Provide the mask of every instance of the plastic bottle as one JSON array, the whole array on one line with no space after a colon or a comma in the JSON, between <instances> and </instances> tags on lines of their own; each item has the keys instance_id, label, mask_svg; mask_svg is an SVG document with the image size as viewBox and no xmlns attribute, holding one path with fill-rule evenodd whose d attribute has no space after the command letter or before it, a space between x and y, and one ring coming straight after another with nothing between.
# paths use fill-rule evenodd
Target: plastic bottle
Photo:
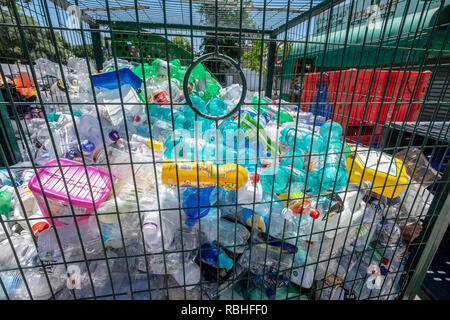
<instances>
[{"instance_id":1,"label":"plastic bottle","mask_svg":"<svg viewBox=\"0 0 450 320\"><path fill-rule=\"evenodd\" d=\"M252 173L249 180L246 185L238 190L230 190L218 187L219 192L218 193L220 204L221 212L223 216L232 216L233 220L235 216L242 217L242 209L245 208L252 210L254 202L260 202L263 195L263 191L259 182L259 176L255 177ZM217 204L217 188L211 192L210 198L210 202L213 207Z\"/></svg>"},{"instance_id":2,"label":"plastic bottle","mask_svg":"<svg viewBox=\"0 0 450 320\"><path fill-rule=\"evenodd\" d=\"M152 138L161 141L165 141L170 134L173 133L172 125L168 121L157 120L152 123Z\"/></svg>"},{"instance_id":3,"label":"plastic bottle","mask_svg":"<svg viewBox=\"0 0 450 320\"><path fill-rule=\"evenodd\" d=\"M320 80L317 84L317 91L312 101L313 103L309 108L311 112L315 115L324 117L329 120L332 116L332 108L329 101L327 92L328 88L328 81L324 81Z\"/></svg>"},{"instance_id":4,"label":"plastic bottle","mask_svg":"<svg viewBox=\"0 0 450 320\"><path fill-rule=\"evenodd\" d=\"M305 185L306 176L306 172L301 169L297 169L296 167L273 166L269 166L262 171L260 175L261 183L264 191L268 192L272 192L272 187L274 193L285 193L289 191L289 185L290 187L290 191L304 191Z\"/></svg>"},{"instance_id":5,"label":"plastic bottle","mask_svg":"<svg viewBox=\"0 0 450 320\"><path fill-rule=\"evenodd\" d=\"M271 244L263 243L254 244L249 255L243 257L241 264L247 266L250 272L256 275L263 275L267 276L279 274L282 270L285 271L292 267L295 260L293 256L297 251L297 248L293 245L288 243L276 242L272 240ZM287 281L284 274L280 275ZM249 251L246 251L245 255Z\"/></svg>"},{"instance_id":6,"label":"plastic bottle","mask_svg":"<svg viewBox=\"0 0 450 320\"><path fill-rule=\"evenodd\" d=\"M36 239L38 238L40 233L49 228L51 226L42 213L34 197L29 189L27 183L18 188L20 198L25 209L25 212L23 211L19 201L16 202L14 210L14 218L18 220L17 222L23 229L28 231L32 233ZM28 222L32 230L30 230L27 223L26 218L28 218Z\"/></svg>"},{"instance_id":7,"label":"plastic bottle","mask_svg":"<svg viewBox=\"0 0 450 320\"><path fill-rule=\"evenodd\" d=\"M208 214L201 219L199 228L204 235L205 239L209 242L217 241L222 247L226 247L227 250L231 252L242 253L245 249L245 245L250 237L249 231L242 225L238 223L234 223L220 218L220 213L218 220L217 213L217 208L211 208ZM219 235L217 232L217 228L219 228ZM236 237L236 243L235 240L235 235Z\"/></svg>"},{"instance_id":8,"label":"plastic bottle","mask_svg":"<svg viewBox=\"0 0 450 320\"><path fill-rule=\"evenodd\" d=\"M304 136L300 139L300 143L299 147L307 153L317 154L318 153L324 153L324 145L323 138L319 135L308 132L303 135ZM312 145L311 147L311 143L312 141Z\"/></svg>"},{"instance_id":9,"label":"plastic bottle","mask_svg":"<svg viewBox=\"0 0 450 320\"><path fill-rule=\"evenodd\" d=\"M0 169L0 187L2 187L6 185L11 186L13 185L13 183L10 178L10 176L7 170L5 169ZM11 172L13 176L13 180L15 181L16 180L15 176L13 172Z\"/></svg>"},{"instance_id":10,"label":"plastic bottle","mask_svg":"<svg viewBox=\"0 0 450 320\"><path fill-rule=\"evenodd\" d=\"M153 253L162 252L162 231L160 228L160 219L159 212L148 212L143 215L143 230L144 240L146 244L146 248L149 253ZM164 235L164 241L169 245L173 240L173 235L171 229L166 229Z\"/></svg>"},{"instance_id":11,"label":"plastic bottle","mask_svg":"<svg viewBox=\"0 0 450 320\"><path fill-rule=\"evenodd\" d=\"M79 161L81 160L81 154L74 129L73 124L69 123L60 128L54 135L55 145L57 152L59 156L70 160ZM50 151L50 158L55 158L52 145L50 139L46 143L46 149Z\"/></svg>"},{"instance_id":12,"label":"plastic bottle","mask_svg":"<svg viewBox=\"0 0 450 320\"><path fill-rule=\"evenodd\" d=\"M164 144L166 150L164 154L167 159L171 159L175 160L175 151L176 153L176 160L181 159L195 161L211 161L216 159L214 155L216 147L215 145L209 143L203 139L184 138L184 137L180 135L176 135L176 140L174 145L173 135L169 135L167 139Z\"/></svg>"},{"instance_id":13,"label":"plastic bottle","mask_svg":"<svg viewBox=\"0 0 450 320\"><path fill-rule=\"evenodd\" d=\"M362 252L367 249L370 244L375 238L377 230L378 224L377 222L381 220L381 213L376 206L372 203L367 203L366 205L362 204L360 208L355 210L356 215L352 220L352 226L349 235L355 234L353 236L349 236L346 244L345 245L346 250L352 252L350 251ZM352 229L356 229L354 233Z\"/></svg>"},{"instance_id":14,"label":"plastic bottle","mask_svg":"<svg viewBox=\"0 0 450 320\"><path fill-rule=\"evenodd\" d=\"M240 99L242 95L242 86L238 84L231 84L233 85L227 87L220 90L220 94L226 104L230 110L234 108L236 106Z\"/></svg>"},{"instance_id":15,"label":"plastic bottle","mask_svg":"<svg viewBox=\"0 0 450 320\"><path fill-rule=\"evenodd\" d=\"M138 233L137 229L139 221L137 215L129 214L121 218L121 224L118 223L117 216L112 215L114 219L113 222L100 221L100 223L102 234L102 238L106 246L112 248L123 248L124 245L127 246L131 245L136 238Z\"/></svg>"},{"instance_id":16,"label":"plastic bottle","mask_svg":"<svg viewBox=\"0 0 450 320\"><path fill-rule=\"evenodd\" d=\"M323 124L322 124L320 128L319 133L326 143L329 139L331 144L332 141L340 141L343 133L343 130L340 124L334 121L328 121Z\"/></svg>"},{"instance_id":17,"label":"plastic bottle","mask_svg":"<svg viewBox=\"0 0 450 320\"><path fill-rule=\"evenodd\" d=\"M310 112L307 112L299 111L296 121L298 122L300 128L301 127L312 126L314 123L314 114Z\"/></svg>"},{"instance_id":18,"label":"plastic bottle","mask_svg":"<svg viewBox=\"0 0 450 320\"><path fill-rule=\"evenodd\" d=\"M285 154L285 155L281 157L280 166L284 167L291 166L292 166L297 169L303 169L304 167L304 163L305 157L303 153L297 151L294 155L294 150L290 150L290 151Z\"/></svg>"},{"instance_id":19,"label":"plastic bottle","mask_svg":"<svg viewBox=\"0 0 450 320\"><path fill-rule=\"evenodd\" d=\"M256 205L254 211L245 207L242 211L242 222L248 226L252 227L253 223L260 231L270 234L273 238L283 239L283 229L286 238L293 233L296 232L296 227L295 220L291 218L293 214L291 210L285 207L283 201L273 194L273 201L270 194L265 194L261 200L262 203Z\"/></svg>"},{"instance_id":20,"label":"plastic bottle","mask_svg":"<svg viewBox=\"0 0 450 320\"><path fill-rule=\"evenodd\" d=\"M294 218L297 219L299 225L299 231L298 235L301 236L300 240L313 244L320 241L321 234L312 234L313 232L316 233L318 230L317 224L318 224L320 213L317 209L313 208L306 214L298 215L294 215ZM311 253L311 248L310 251Z\"/></svg>"},{"instance_id":21,"label":"plastic bottle","mask_svg":"<svg viewBox=\"0 0 450 320\"><path fill-rule=\"evenodd\" d=\"M144 237L148 246L146 248L150 253L157 252L162 252L163 248L162 243L158 239L164 238L164 249L167 252L163 255L159 254L151 255L148 260L150 270L156 274L166 274L168 273L174 277L178 284L187 286L197 284L200 280L201 275L199 266L194 263L196 252L195 252L198 247L198 230L194 227L190 227L183 223L179 220L180 216L178 210L165 210L161 216L163 224L161 229L159 219L154 213L151 218L144 216L144 226L147 222L147 227L143 229ZM161 203L165 202L165 198L174 196L170 192L168 195L164 195ZM156 228L154 224L159 224ZM175 251L173 254L169 251ZM182 249L186 251L181 252Z\"/></svg>"},{"instance_id":22,"label":"plastic bottle","mask_svg":"<svg viewBox=\"0 0 450 320\"><path fill-rule=\"evenodd\" d=\"M295 146L297 150L306 150L307 146L303 146L302 144L302 140L305 135L311 133L311 131L299 127L296 132L295 127L284 127L280 132L279 140L283 147L282 149L286 152L292 150L292 149L294 145L294 141L297 140L295 143ZM295 153L298 155L298 152Z\"/></svg>"},{"instance_id":23,"label":"plastic bottle","mask_svg":"<svg viewBox=\"0 0 450 320\"><path fill-rule=\"evenodd\" d=\"M237 188L241 188L248 181L248 173L246 169L241 166L232 164L218 165L206 162L200 163L189 162L180 164L170 163L164 163L162 170L162 184L174 186L177 185L177 181L176 168L178 168L178 178L181 186L192 187L198 187L203 188L218 185L221 187L232 190Z\"/></svg>"},{"instance_id":24,"label":"plastic bottle","mask_svg":"<svg viewBox=\"0 0 450 320\"><path fill-rule=\"evenodd\" d=\"M194 226L197 220L207 215L210 211L210 195L214 189L214 187L208 187L206 188L200 188L199 190L192 188L187 189L183 195L182 205L184 212L188 217L186 220L186 224L189 226Z\"/></svg>"},{"instance_id":25,"label":"plastic bottle","mask_svg":"<svg viewBox=\"0 0 450 320\"><path fill-rule=\"evenodd\" d=\"M11 205L11 194L7 191L0 191L0 214L6 217L6 219L8 219Z\"/></svg>"},{"instance_id":26,"label":"plastic bottle","mask_svg":"<svg viewBox=\"0 0 450 320\"><path fill-rule=\"evenodd\" d=\"M268 104L266 105L261 105L261 109L269 118L275 120L273 121L278 121L278 115L279 113L280 117L279 124L283 124L284 123L293 121L293 119L291 115L285 110L284 111L282 106L281 105L278 113L278 105L277 106L273 105L273 101L272 101L268 98L259 97L255 95L252 100L252 103L256 104L261 103ZM253 107L257 109L257 105Z\"/></svg>"},{"instance_id":27,"label":"plastic bottle","mask_svg":"<svg viewBox=\"0 0 450 320\"><path fill-rule=\"evenodd\" d=\"M300 214L308 213L311 207L311 201L308 196L303 193L304 192L297 191L296 192L284 193L279 194L280 199L285 200L285 204L293 213Z\"/></svg>"},{"instance_id":28,"label":"plastic bottle","mask_svg":"<svg viewBox=\"0 0 450 320\"><path fill-rule=\"evenodd\" d=\"M225 114L227 111L227 106L222 98L218 97L220 98L215 98L211 99L207 105L207 110L209 115L215 116L219 116Z\"/></svg>"},{"instance_id":29,"label":"plastic bottle","mask_svg":"<svg viewBox=\"0 0 450 320\"><path fill-rule=\"evenodd\" d=\"M335 190L341 190L348 182L346 164L345 159L345 155L341 154L342 148L342 144L336 141L334 141L332 145L331 145L327 154L323 156L322 160L318 160L324 162L323 173L322 187L322 191L324 191L334 187ZM321 178L319 172L319 180Z\"/></svg>"},{"instance_id":30,"label":"plastic bottle","mask_svg":"<svg viewBox=\"0 0 450 320\"><path fill-rule=\"evenodd\" d=\"M233 267L234 263L233 259L231 259L221 248L217 249L216 245L214 243L205 243L201 245L201 250L199 250L199 257L201 260L203 262L217 268L229 270Z\"/></svg>"},{"instance_id":31,"label":"plastic bottle","mask_svg":"<svg viewBox=\"0 0 450 320\"><path fill-rule=\"evenodd\" d=\"M83 115L79 120L78 130L80 135L81 145L82 150L85 155L91 157L92 159L95 158L99 151L104 148L100 127L97 119L89 115ZM105 142L106 146L112 145L119 140L120 136L118 131L113 128L107 128L103 127Z\"/></svg>"}]
</instances>

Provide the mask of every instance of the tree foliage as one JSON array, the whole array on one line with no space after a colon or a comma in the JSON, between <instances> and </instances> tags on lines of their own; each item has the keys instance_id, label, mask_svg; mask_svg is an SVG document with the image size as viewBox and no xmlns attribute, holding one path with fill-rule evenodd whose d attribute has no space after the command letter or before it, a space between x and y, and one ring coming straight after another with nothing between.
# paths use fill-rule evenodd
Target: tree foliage
<instances>
[{"instance_id":1,"label":"tree foliage","mask_svg":"<svg viewBox=\"0 0 450 320\"><path fill-rule=\"evenodd\" d=\"M66 64L69 57L76 55L81 57L85 57L84 48L81 49L71 45L59 32L53 31L56 39L56 47L52 39L51 30L46 28L39 28L39 22L33 17L24 13L21 7L17 6L20 25L27 25L36 26L36 28L32 27L22 28L25 39L22 38L18 27L4 27L0 33L0 61L8 63L13 63L17 61L24 63L28 63L27 48L32 61L38 58L45 58L55 62L59 60L55 47L59 48L58 49L62 64ZM18 25L17 20L10 1L5 0L1 0L0 13L4 24Z\"/></svg>"},{"instance_id":2,"label":"tree foliage","mask_svg":"<svg viewBox=\"0 0 450 320\"><path fill-rule=\"evenodd\" d=\"M242 60L247 61L246 68L258 72L262 71L260 69L262 66L262 70L265 74L266 68L268 49L268 43L264 42L262 50L262 55L261 52L262 40L257 40L252 42L250 45L250 49L242 55ZM260 63L262 58L262 64Z\"/></svg>"},{"instance_id":3,"label":"tree foliage","mask_svg":"<svg viewBox=\"0 0 450 320\"><path fill-rule=\"evenodd\" d=\"M203 24L214 27L216 23L216 16L218 26L238 29L241 25L242 21L242 28L255 28L255 22L251 19L249 10L243 10L241 15L240 4L237 0L232 0L237 3L235 9L228 6L216 8L215 4L202 4L198 10L203 19ZM216 51L216 47L219 53L224 54L236 60L242 57L244 44L239 45L239 38L238 34L234 34L230 35L230 33L217 31L217 32L211 31L213 32L206 32L205 36L200 47L201 54L206 54ZM209 69L214 72L218 65L209 61L205 61L203 64ZM244 0L243 7L253 5L252 0ZM217 75L219 79L223 81L223 75ZM242 39L249 35L242 33Z\"/></svg>"},{"instance_id":4,"label":"tree foliage","mask_svg":"<svg viewBox=\"0 0 450 320\"><path fill-rule=\"evenodd\" d=\"M173 36L172 42L176 44L182 48L189 53L193 52L192 51L192 47L190 41L184 37L180 36L175 36L174 38Z\"/></svg>"}]
</instances>

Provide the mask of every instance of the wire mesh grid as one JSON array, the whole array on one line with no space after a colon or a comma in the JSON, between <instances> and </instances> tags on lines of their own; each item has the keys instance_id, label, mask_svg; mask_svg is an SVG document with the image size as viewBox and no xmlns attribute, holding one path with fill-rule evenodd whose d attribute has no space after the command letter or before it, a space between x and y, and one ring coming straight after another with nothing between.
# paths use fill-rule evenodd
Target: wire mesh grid
<instances>
[{"instance_id":1,"label":"wire mesh grid","mask_svg":"<svg viewBox=\"0 0 450 320\"><path fill-rule=\"evenodd\" d=\"M379 1L376 10L372 1L117 1L33 1L8 1L1 7L2 45L1 56L2 101L2 145L3 179L15 203L2 220L0 298L7 299L392 299L414 297L449 220L443 214L448 207L448 79L448 1ZM183 78L189 66L207 53L213 56L200 64L206 68L206 87L228 88L237 83L247 97L236 113L225 117L240 98L236 97L220 111L219 92L209 96L194 68L189 78ZM90 173L100 172L113 181L106 201L97 203L98 180ZM234 153L226 148L229 136L221 140L224 125L234 129L231 142L247 137ZM44 173L49 170L63 182L58 190L63 195L55 199ZM160 63L178 46L191 55L166 65ZM441 69L447 68L437 95L430 98L430 87ZM134 59L119 55L117 44L124 36ZM82 178L89 185L79 189L87 200L81 203L74 191ZM161 96L161 81L188 83L187 87L168 85ZM421 121L427 105L433 105L429 123ZM112 75L113 90L100 81L107 74ZM227 66L217 53L232 57L236 63ZM159 46L159 55L143 55L151 46ZM317 165L327 163L335 174L331 176ZM34 85L26 85L22 70L33 79ZM367 23L371 14L377 13L374 26ZM35 187L32 195L27 186L31 177ZM35 89L25 100L23 89ZM190 97L195 114L187 104L186 95ZM209 113L211 119L200 116L197 111ZM187 119L180 128L180 114ZM54 62L46 65L39 57ZM332 139L337 129L340 140ZM308 129L311 137L302 139ZM243 81L240 70L247 70ZM126 76L122 69L133 70ZM133 86L136 74L140 81Z\"/></svg>"}]
</instances>

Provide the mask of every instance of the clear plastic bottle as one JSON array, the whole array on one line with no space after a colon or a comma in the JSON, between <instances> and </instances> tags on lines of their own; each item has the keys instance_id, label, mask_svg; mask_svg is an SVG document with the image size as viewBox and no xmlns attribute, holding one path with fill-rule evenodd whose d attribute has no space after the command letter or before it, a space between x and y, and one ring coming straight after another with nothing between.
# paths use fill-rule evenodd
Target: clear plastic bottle
<instances>
[{"instance_id":1,"label":"clear plastic bottle","mask_svg":"<svg viewBox=\"0 0 450 320\"><path fill-rule=\"evenodd\" d=\"M244 208L242 212L242 219L243 223L249 226L255 225L260 231L270 234L273 238L282 239L284 233L284 238L291 236L298 230L294 219L292 219L292 211L284 206L284 202L275 195L273 195L273 202L271 198L271 195L266 193L261 200L262 203L256 205L254 211Z\"/></svg>"},{"instance_id":2,"label":"clear plastic bottle","mask_svg":"<svg viewBox=\"0 0 450 320\"><path fill-rule=\"evenodd\" d=\"M240 224L231 222L220 218L220 212L218 220L217 213L217 208L212 207L207 215L201 219L199 227L204 236L206 242L210 242L217 241L222 247L226 247L227 250L231 252L242 253L245 249L245 245L250 237L250 233L247 228ZM220 231L217 231L218 227Z\"/></svg>"}]
</instances>

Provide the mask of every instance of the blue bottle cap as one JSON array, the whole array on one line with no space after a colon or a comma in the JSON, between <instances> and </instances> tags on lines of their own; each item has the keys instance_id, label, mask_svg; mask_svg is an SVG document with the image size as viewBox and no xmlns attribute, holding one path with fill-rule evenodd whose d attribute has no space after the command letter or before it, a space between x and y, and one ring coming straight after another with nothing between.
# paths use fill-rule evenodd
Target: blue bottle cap
<instances>
[{"instance_id":1,"label":"blue bottle cap","mask_svg":"<svg viewBox=\"0 0 450 320\"><path fill-rule=\"evenodd\" d=\"M82 150L87 152L91 152L95 150L95 144L89 140L83 140L82 143Z\"/></svg>"},{"instance_id":2,"label":"blue bottle cap","mask_svg":"<svg viewBox=\"0 0 450 320\"><path fill-rule=\"evenodd\" d=\"M197 219L195 219L190 217L186 219L185 224L188 226L193 227L196 223Z\"/></svg>"},{"instance_id":3,"label":"blue bottle cap","mask_svg":"<svg viewBox=\"0 0 450 320\"><path fill-rule=\"evenodd\" d=\"M72 160L80 156L79 152L78 151L78 150L73 147L72 147L66 152L65 157L66 158L70 160Z\"/></svg>"}]
</instances>

